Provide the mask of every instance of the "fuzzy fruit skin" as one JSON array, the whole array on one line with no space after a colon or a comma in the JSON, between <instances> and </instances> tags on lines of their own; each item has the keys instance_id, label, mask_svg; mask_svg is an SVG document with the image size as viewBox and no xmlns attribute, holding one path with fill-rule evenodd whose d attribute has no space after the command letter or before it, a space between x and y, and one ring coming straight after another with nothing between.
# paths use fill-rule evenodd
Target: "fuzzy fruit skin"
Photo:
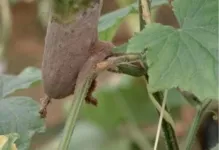
<instances>
[{"instance_id":1,"label":"fuzzy fruit skin","mask_svg":"<svg viewBox=\"0 0 219 150\"><path fill-rule=\"evenodd\" d=\"M43 85L45 93L49 97L55 99L60 99L72 94L74 90L78 74L81 68L88 59L92 52L90 49L95 45L98 40L97 33L98 20L100 15L100 9L102 6L98 3L94 3L91 7L87 9L76 14L76 19L70 23L64 24L52 19L48 25L47 32L45 40L45 47L43 56L42 71Z\"/></svg>"}]
</instances>

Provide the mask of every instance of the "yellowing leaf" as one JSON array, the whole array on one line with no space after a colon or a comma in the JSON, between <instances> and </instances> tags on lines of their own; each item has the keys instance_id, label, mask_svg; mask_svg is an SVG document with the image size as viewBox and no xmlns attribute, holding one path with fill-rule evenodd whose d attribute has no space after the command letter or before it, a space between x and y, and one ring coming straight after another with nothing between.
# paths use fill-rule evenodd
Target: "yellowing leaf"
<instances>
[{"instance_id":1,"label":"yellowing leaf","mask_svg":"<svg viewBox=\"0 0 219 150\"><path fill-rule=\"evenodd\" d=\"M0 135L0 150L17 150L17 148L15 144L14 143L17 138L18 138L18 134L14 133L7 135Z\"/></svg>"}]
</instances>

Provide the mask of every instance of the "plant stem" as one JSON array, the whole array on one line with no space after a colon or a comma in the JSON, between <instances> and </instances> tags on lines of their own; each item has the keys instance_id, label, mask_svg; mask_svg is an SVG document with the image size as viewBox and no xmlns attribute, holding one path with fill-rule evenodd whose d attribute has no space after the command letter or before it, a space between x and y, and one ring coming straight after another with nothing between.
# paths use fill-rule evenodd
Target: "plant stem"
<instances>
[{"instance_id":1,"label":"plant stem","mask_svg":"<svg viewBox=\"0 0 219 150\"><path fill-rule=\"evenodd\" d=\"M178 142L173 128L172 125L165 120L163 120L162 124L162 128L163 130L166 143L167 149L170 150L179 150ZM161 92L157 92L152 95L156 98L156 99L159 104L162 105L163 94ZM165 111L169 112L169 110L167 106L165 107ZM159 114L159 111L158 112Z\"/></svg>"},{"instance_id":2,"label":"plant stem","mask_svg":"<svg viewBox=\"0 0 219 150\"><path fill-rule=\"evenodd\" d=\"M163 99L161 111L159 120L157 132L154 146L154 150L157 150L159 140L161 128L162 123L163 119L164 112L166 103L167 102L167 98L168 90L166 90L164 94L164 99Z\"/></svg>"},{"instance_id":3,"label":"plant stem","mask_svg":"<svg viewBox=\"0 0 219 150\"><path fill-rule=\"evenodd\" d=\"M118 66L116 67L118 68L109 68L108 71L115 73L121 73L136 77L140 77L144 75L146 73L146 69L139 64L127 63L126 64L122 64Z\"/></svg>"},{"instance_id":4,"label":"plant stem","mask_svg":"<svg viewBox=\"0 0 219 150\"><path fill-rule=\"evenodd\" d=\"M60 143L59 148L59 150L68 150L71 139L78 116L82 105L87 95L89 89L93 81L99 73L113 66L120 65L118 64L131 61L135 61L140 59L140 56L136 54L137 55L132 54L134 55L127 55L116 57L111 57L106 60L99 63L98 64L99 55L95 55L92 57L85 63L78 76L74 93L74 99L64 128L63 136Z\"/></svg>"},{"instance_id":5,"label":"plant stem","mask_svg":"<svg viewBox=\"0 0 219 150\"><path fill-rule=\"evenodd\" d=\"M162 127L164 134L166 142L166 145L168 150L179 150L179 148L176 136L173 128L170 123L169 123L165 120L163 120L162 125ZM150 6L148 0L139 0L139 6L141 5L143 7L139 7L139 11L143 13L139 13L140 17L141 19L142 17L145 22L144 24L150 24L152 23L150 11ZM154 96L155 98L160 105L162 104L163 95L162 92L157 92L153 94L153 98ZM148 74L146 74L145 77L147 83L146 84L148 83ZM166 112L170 112L169 111L166 105L165 110ZM148 64L144 64L145 67ZM140 22L140 24L143 24L143 23ZM139 29L142 30L143 28ZM142 25L139 26L142 27ZM159 114L159 111L158 112Z\"/></svg>"},{"instance_id":6,"label":"plant stem","mask_svg":"<svg viewBox=\"0 0 219 150\"><path fill-rule=\"evenodd\" d=\"M166 121L175 129L175 124L170 114L165 110L164 111L164 115L163 116ZM154 97L153 94L149 93L149 96L152 102L156 108L159 113L161 113L162 107L161 106Z\"/></svg>"},{"instance_id":7,"label":"plant stem","mask_svg":"<svg viewBox=\"0 0 219 150\"><path fill-rule=\"evenodd\" d=\"M140 30L142 30L146 24L144 20L143 21L142 12L143 14L142 9L142 5L141 0L139 0L138 6L139 12L139 20Z\"/></svg>"},{"instance_id":8,"label":"plant stem","mask_svg":"<svg viewBox=\"0 0 219 150\"><path fill-rule=\"evenodd\" d=\"M5 58L5 54L7 45L9 41L9 37L11 34L11 24L12 26L11 15L9 1L7 0L0 0L0 34L1 32L0 37L0 58L1 60Z\"/></svg>"},{"instance_id":9,"label":"plant stem","mask_svg":"<svg viewBox=\"0 0 219 150\"><path fill-rule=\"evenodd\" d=\"M150 10L150 6L148 0L140 0L140 2L139 2L141 5L141 11L138 12L141 12L141 16L146 23L147 24L151 24L152 23Z\"/></svg>"},{"instance_id":10,"label":"plant stem","mask_svg":"<svg viewBox=\"0 0 219 150\"><path fill-rule=\"evenodd\" d=\"M199 128L200 123L203 115L205 111L208 107L212 100L207 100L209 101L204 102L202 105L197 107L197 112L192 124L188 133L188 135L186 139L186 150L191 150L193 145L193 143L195 139L197 132Z\"/></svg>"},{"instance_id":11,"label":"plant stem","mask_svg":"<svg viewBox=\"0 0 219 150\"><path fill-rule=\"evenodd\" d=\"M75 93L73 102L72 107L70 110L65 126L62 140L61 141L59 146L59 150L68 150L68 149L73 132L79 112L81 108L83 102L87 94L89 88L91 84L95 77L95 73L88 73L88 75L85 80L81 82L83 83L77 84L79 86L76 86L75 90L74 94Z\"/></svg>"}]
</instances>

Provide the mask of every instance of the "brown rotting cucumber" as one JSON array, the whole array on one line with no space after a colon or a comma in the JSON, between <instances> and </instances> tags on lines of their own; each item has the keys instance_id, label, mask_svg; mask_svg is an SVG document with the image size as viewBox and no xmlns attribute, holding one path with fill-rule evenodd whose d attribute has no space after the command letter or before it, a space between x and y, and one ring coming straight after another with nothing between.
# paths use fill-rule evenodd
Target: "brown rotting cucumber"
<instances>
[{"instance_id":1,"label":"brown rotting cucumber","mask_svg":"<svg viewBox=\"0 0 219 150\"><path fill-rule=\"evenodd\" d=\"M43 85L46 96L43 103L43 107L40 112L43 117L46 112L46 107L50 101L50 99L59 99L64 98L74 93L75 86L78 75L82 67L90 57L104 51L104 55L100 55L100 62L112 54L111 50L114 45L108 42L103 42L98 40L98 33L97 29L100 12L102 6L102 2L95 0L90 5L87 9L81 10L75 14L74 19L70 22L66 23L60 22L52 17L51 18L48 25L47 30L45 41L45 47L43 56L42 71ZM86 100L89 103L95 104L96 103L92 97L90 97L94 87L92 87Z\"/></svg>"}]
</instances>

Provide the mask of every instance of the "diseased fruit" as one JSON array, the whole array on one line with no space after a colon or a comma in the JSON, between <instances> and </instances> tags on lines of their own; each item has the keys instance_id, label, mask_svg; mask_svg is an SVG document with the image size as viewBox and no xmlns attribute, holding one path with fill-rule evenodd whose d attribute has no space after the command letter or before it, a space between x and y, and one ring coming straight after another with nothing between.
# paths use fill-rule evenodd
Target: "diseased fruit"
<instances>
[{"instance_id":1,"label":"diseased fruit","mask_svg":"<svg viewBox=\"0 0 219 150\"><path fill-rule=\"evenodd\" d=\"M114 46L111 42L98 41L98 33L97 28L101 10L102 6L102 0L92 0L86 9L79 10L76 14L73 15L73 19L67 23L60 21L60 15L58 18L54 17L58 14L53 14L51 18L47 28L47 32L45 40L45 48L43 57L42 70L43 86L46 97L42 99L42 107L40 111L41 117L46 117L47 109L47 105L50 103L51 99L59 99L64 98L74 93L76 82L76 80L79 85L81 80L85 80L87 76L83 74L79 74L82 68L86 70L90 70L90 67L94 67L94 70L96 64L104 60L108 57L112 55L112 49ZM95 87L96 86L91 86L87 93L86 102L96 105L97 101L92 97L92 93ZM95 83L95 79L93 82Z\"/></svg>"},{"instance_id":2,"label":"diseased fruit","mask_svg":"<svg viewBox=\"0 0 219 150\"><path fill-rule=\"evenodd\" d=\"M101 3L95 2L91 6L85 10L79 11L75 16L75 20L69 23L64 24L52 18L48 25L47 32L45 40L45 48L43 58L42 69L42 73L44 90L48 97L55 99L60 99L65 97L73 93L77 77L79 72L81 68L92 54L94 45L98 42L98 34L97 30L98 20L100 15Z\"/></svg>"}]
</instances>

